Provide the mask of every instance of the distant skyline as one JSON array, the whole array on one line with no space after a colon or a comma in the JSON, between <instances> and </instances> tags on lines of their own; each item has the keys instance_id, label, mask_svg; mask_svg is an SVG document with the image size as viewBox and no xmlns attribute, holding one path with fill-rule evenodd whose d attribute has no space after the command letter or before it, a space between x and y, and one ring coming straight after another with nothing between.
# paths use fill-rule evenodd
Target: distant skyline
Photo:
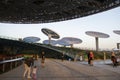
<instances>
[{"instance_id":1,"label":"distant skyline","mask_svg":"<svg viewBox=\"0 0 120 80\"><path fill-rule=\"evenodd\" d=\"M76 47L91 48L95 49L95 41L94 37L89 36L84 33L87 31L95 31L104 33L110 35L110 37L108 38L100 38L99 41L99 48L104 49L112 49L117 47L116 44L116 43L120 43L120 35L113 33L113 30L120 30L120 7L119 7L106 11L92 15L80 18L78 18L70 20L58 22L47 23L37 24L14 24L4 23L0 23L0 36L5 36L17 38L22 38L30 36L40 37L38 38L42 39L38 42L41 43L45 40L48 40L48 37L44 34L42 33L41 29L43 28L47 28L52 30L56 32L60 35L60 39L64 37L73 37L81 39L83 42L81 44L77 44L73 46ZM51 39L54 40L58 40L56 39Z\"/></svg>"}]
</instances>

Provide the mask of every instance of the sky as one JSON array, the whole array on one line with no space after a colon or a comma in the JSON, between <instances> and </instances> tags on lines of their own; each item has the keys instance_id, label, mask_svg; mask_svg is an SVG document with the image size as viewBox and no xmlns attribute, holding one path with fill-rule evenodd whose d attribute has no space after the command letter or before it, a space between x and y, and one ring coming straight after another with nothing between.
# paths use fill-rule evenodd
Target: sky
<instances>
[{"instance_id":1,"label":"sky","mask_svg":"<svg viewBox=\"0 0 120 80\"><path fill-rule=\"evenodd\" d=\"M56 32L60 35L60 39L64 37L71 37L78 38L82 40L82 43L78 44L74 44L74 47L80 48L95 49L95 38L91 36L85 34L86 31L95 31L104 33L110 35L110 37L108 38L99 38L99 48L102 49L110 49L117 48L116 43L120 43L120 35L113 33L113 30L120 30L120 7L119 7L106 11L92 15L80 18L78 18L70 20L63 21L57 22L48 23L30 24L14 24L4 23L0 23L0 36L4 36L16 38L22 38L30 36L40 37L38 38L42 39L38 42L40 43L44 42L43 41L48 39L48 37L44 34L41 31L42 28L47 28L52 30ZM52 40L56 40L58 39L54 39Z\"/></svg>"}]
</instances>

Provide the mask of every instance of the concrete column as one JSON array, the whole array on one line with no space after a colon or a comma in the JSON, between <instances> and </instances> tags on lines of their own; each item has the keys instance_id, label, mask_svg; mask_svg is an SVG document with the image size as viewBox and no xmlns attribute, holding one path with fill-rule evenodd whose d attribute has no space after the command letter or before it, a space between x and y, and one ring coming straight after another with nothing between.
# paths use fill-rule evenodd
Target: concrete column
<instances>
[{"instance_id":1,"label":"concrete column","mask_svg":"<svg viewBox=\"0 0 120 80\"><path fill-rule=\"evenodd\" d=\"M76 54L74 58L74 61L78 61L77 60L78 55Z\"/></svg>"},{"instance_id":2,"label":"concrete column","mask_svg":"<svg viewBox=\"0 0 120 80\"><path fill-rule=\"evenodd\" d=\"M48 35L49 41L49 45L51 45L51 35Z\"/></svg>"},{"instance_id":3,"label":"concrete column","mask_svg":"<svg viewBox=\"0 0 120 80\"><path fill-rule=\"evenodd\" d=\"M120 49L120 43L117 43L117 49Z\"/></svg>"},{"instance_id":4,"label":"concrete column","mask_svg":"<svg viewBox=\"0 0 120 80\"><path fill-rule=\"evenodd\" d=\"M106 53L104 51L104 62L106 59Z\"/></svg>"},{"instance_id":5,"label":"concrete column","mask_svg":"<svg viewBox=\"0 0 120 80\"><path fill-rule=\"evenodd\" d=\"M98 37L95 37L96 43L96 51L100 50L99 49L99 41Z\"/></svg>"}]
</instances>

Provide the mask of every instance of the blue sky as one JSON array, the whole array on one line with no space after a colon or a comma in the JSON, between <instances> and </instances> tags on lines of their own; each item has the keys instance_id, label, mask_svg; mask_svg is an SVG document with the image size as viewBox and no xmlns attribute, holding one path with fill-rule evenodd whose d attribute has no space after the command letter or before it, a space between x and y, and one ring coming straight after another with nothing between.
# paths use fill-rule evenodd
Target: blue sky
<instances>
[{"instance_id":1,"label":"blue sky","mask_svg":"<svg viewBox=\"0 0 120 80\"><path fill-rule=\"evenodd\" d=\"M119 7L103 12L99 13L85 17L70 20L58 22L47 23L37 24L10 24L0 23L0 36L5 36L17 38L22 38L30 36L40 37L38 38L42 39L38 42L42 43L42 41L48 39L48 37L41 32L41 29L44 28L48 28L56 32L60 35L60 39L64 37L73 37L81 39L83 42L81 44L77 44L73 46L76 47L91 48L95 48L95 38L87 35L84 33L87 31L96 31L108 34L111 36L108 38L99 38L99 48L106 49L111 49L116 48L116 43L120 42L120 35L113 33L113 30L120 30L120 7Z\"/></svg>"}]
</instances>

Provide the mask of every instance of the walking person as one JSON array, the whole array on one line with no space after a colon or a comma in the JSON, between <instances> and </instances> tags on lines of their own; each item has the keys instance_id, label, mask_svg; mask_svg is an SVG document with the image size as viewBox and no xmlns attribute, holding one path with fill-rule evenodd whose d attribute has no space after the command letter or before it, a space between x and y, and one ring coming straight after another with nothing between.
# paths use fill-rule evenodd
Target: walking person
<instances>
[{"instance_id":1,"label":"walking person","mask_svg":"<svg viewBox=\"0 0 120 80\"><path fill-rule=\"evenodd\" d=\"M90 51L89 60L90 58L90 66L93 66L93 63L94 55L92 51Z\"/></svg>"},{"instance_id":2,"label":"walking person","mask_svg":"<svg viewBox=\"0 0 120 80\"><path fill-rule=\"evenodd\" d=\"M112 52L111 56L111 60L113 64L113 67L117 67L117 62L118 64L117 59L114 52Z\"/></svg>"},{"instance_id":3,"label":"walking person","mask_svg":"<svg viewBox=\"0 0 120 80\"><path fill-rule=\"evenodd\" d=\"M32 76L33 80L37 80L37 66L34 66L32 72Z\"/></svg>"},{"instance_id":4,"label":"walking person","mask_svg":"<svg viewBox=\"0 0 120 80\"><path fill-rule=\"evenodd\" d=\"M89 51L85 52L87 53L88 60L88 64L90 64L90 52Z\"/></svg>"},{"instance_id":5,"label":"walking person","mask_svg":"<svg viewBox=\"0 0 120 80\"><path fill-rule=\"evenodd\" d=\"M35 66L34 65L34 57L31 57L30 59L31 67Z\"/></svg>"},{"instance_id":6,"label":"walking person","mask_svg":"<svg viewBox=\"0 0 120 80\"><path fill-rule=\"evenodd\" d=\"M64 54L63 52L61 59L62 57L62 63L64 60Z\"/></svg>"},{"instance_id":7,"label":"walking person","mask_svg":"<svg viewBox=\"0 0 120 80\"><path fill-rule=\"evenodd\" d=\"M45 67L45 55L44 54L46 53L42 52L41 61L42 68L43 67Z\"/></svg>"},{"instance_id":8,"label":"walking person","mask_svg":"<svg viewBox=\"0 0 120 80\"><path fill-rule=\"evenodd\" d=\"M31 78L30 73L31 75L31 63L29 58L27 58L26 60L25 58L24 65L24 70L25 68L23 75L24 78L27 74L27 78Z\"/></svg>"},{"instance_id":9,"label":"walking person","mask_svg":"<svg viewBox=\"0 0 120 80\"><path fill-rule=\"evenodd\" d=\"M31 76L31 60L32 59L28 58L26 64L27 62L28 69L28 73L27 78L31 78L30 74Z\"/></svg>"},{"instance_id":10,"label":"walking person","mask_svg":"<svg viewBox=\"0 0 120 80\"><path fill-rule=\"evenodd\" d=\"M28 71L28 66L26 62L26 58L23 64L24 66L24 70L23 77L25 77Z\"/></svg>"}]
</instances>

